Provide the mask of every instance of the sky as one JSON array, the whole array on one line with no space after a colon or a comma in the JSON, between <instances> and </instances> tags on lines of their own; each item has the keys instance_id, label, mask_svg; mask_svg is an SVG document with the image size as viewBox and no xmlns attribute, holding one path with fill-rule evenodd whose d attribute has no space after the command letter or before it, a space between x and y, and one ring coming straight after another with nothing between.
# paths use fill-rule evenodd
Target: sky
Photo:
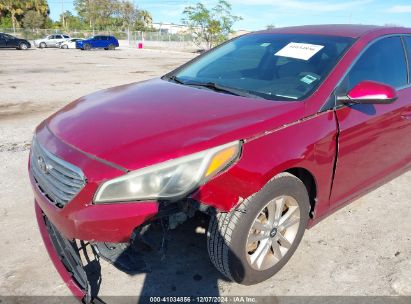
<instances>
[{"instance_id":1,"label":"sky","mask_svg":"<svg viewBox=\"0 0 411 304\"><path fill-rule=\"evenodd\" d=\"M234 30L256 30L263 29L270 25L278 27L297 25L313 24L357 23L378 25L393 24L411 27L411 0L406 0L229 0L233 8L233 14L240 16L244 19L234 25ZM200 2L196 0L135 0L134 3L141 9L145 9L151 12L154 23L170 23L181 24L182 12L186 6ZM72 0L48 0L51 18L57 20L62 10L62 1L64 10L69 10L75 13ZM200 1L211 7L216 4L217 0L205 1Z\"/></svg>"}]
</instances>

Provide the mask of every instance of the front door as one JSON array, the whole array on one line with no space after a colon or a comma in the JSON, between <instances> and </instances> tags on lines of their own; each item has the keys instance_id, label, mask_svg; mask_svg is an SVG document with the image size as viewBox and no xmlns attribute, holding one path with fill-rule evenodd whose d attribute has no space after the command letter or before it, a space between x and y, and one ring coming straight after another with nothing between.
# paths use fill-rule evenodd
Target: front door
<instances>
[{"instance_id":1,"label":"front door","mask_svg":"<svg viewBox=\"0 0 411 304\"><path fill-rule=\"evenodd\" d=\"M340 131L338 143L338 158L331 197L331 208L359 195L377 185L395 171L405 166L410 161L411 149L411 122L406 115L411 105L411 88L407 87L409 83L404 49L401 37L395 36L378 40L365 51L354 65L342 83L344 94L348 93L349 89L364 80L371 80L381 82L397 88L399 98L391 104L342 106L336 110ZM341 91L340 87L337 91Z\"/></svg>"},{"instance_id":2,"label":"front door","mask_svg":"<svg viewBox=\"0 0 411 304\"><path fill-rule=\"evenodd\" d=\"M3 34L0 34L0 48L4 48L7 47L7 43L5 38Z\"/></svg>"}]
</instances>

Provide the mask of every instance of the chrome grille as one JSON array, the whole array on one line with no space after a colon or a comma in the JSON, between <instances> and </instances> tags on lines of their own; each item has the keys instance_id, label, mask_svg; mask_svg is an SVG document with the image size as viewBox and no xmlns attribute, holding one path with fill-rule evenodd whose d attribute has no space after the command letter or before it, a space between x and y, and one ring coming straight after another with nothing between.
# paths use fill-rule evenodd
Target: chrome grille
<instances>
[{"instance_id":1,"label":"chrome grille","mask_svg":"<svg viewBox=\"0 0 411 304\"><path fill-rule=\"evenodd\" d=\"M33 140L31 154L30 169L40 191L48 198L50 202L60 208L62 208L78 194L85 184L85 178L81 169L61 159L44 149L34 138Z\"/></svg>"}]
</instances>

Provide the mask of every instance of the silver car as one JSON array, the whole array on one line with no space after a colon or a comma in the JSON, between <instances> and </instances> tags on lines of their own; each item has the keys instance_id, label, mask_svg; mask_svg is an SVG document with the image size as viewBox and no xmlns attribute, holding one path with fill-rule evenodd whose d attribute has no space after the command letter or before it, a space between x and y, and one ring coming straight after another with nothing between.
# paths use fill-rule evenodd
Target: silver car
<instances>
[{"instance_id":1,"label":"silver car","mask_svg":"<svg viewBox=\"0 0 411 304\"><path fill-rule=\"evenodd\" d=\"M71 38L69 37L71 36L64 34L55 34L53 35L48 35L47 37L40 39L34 41L35 46L40 48L53 47L59 47L60 43L61 43Z\"/></svg>"}]
</instances>

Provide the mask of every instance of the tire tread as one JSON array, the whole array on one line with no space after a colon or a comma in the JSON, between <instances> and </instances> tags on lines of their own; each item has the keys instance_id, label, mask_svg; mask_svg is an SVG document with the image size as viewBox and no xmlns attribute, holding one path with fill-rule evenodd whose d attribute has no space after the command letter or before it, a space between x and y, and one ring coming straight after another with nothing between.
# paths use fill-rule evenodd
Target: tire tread
<instances>
[{"instance_id":1,"label":"tire tread","mask_svg":"<svg viewBox=\"0 0 411 304\"><path fill-rule=\"evenodd\" d=\"M246 214L248 206L252 203L253 199L260 191L241 201L242 203L227 213L220 212L211 217L207 234L207 243L208 253L211 261L218 271L230 280L235 281L230 271L229 264L229 251L231 243L232 235L236 226ZM277 175L269 181L266 185L271 183L280 178L288 177L298 181L305 188L303 182L295 176L286 172L284 172Z\"/></svg>"}]
</instances>

